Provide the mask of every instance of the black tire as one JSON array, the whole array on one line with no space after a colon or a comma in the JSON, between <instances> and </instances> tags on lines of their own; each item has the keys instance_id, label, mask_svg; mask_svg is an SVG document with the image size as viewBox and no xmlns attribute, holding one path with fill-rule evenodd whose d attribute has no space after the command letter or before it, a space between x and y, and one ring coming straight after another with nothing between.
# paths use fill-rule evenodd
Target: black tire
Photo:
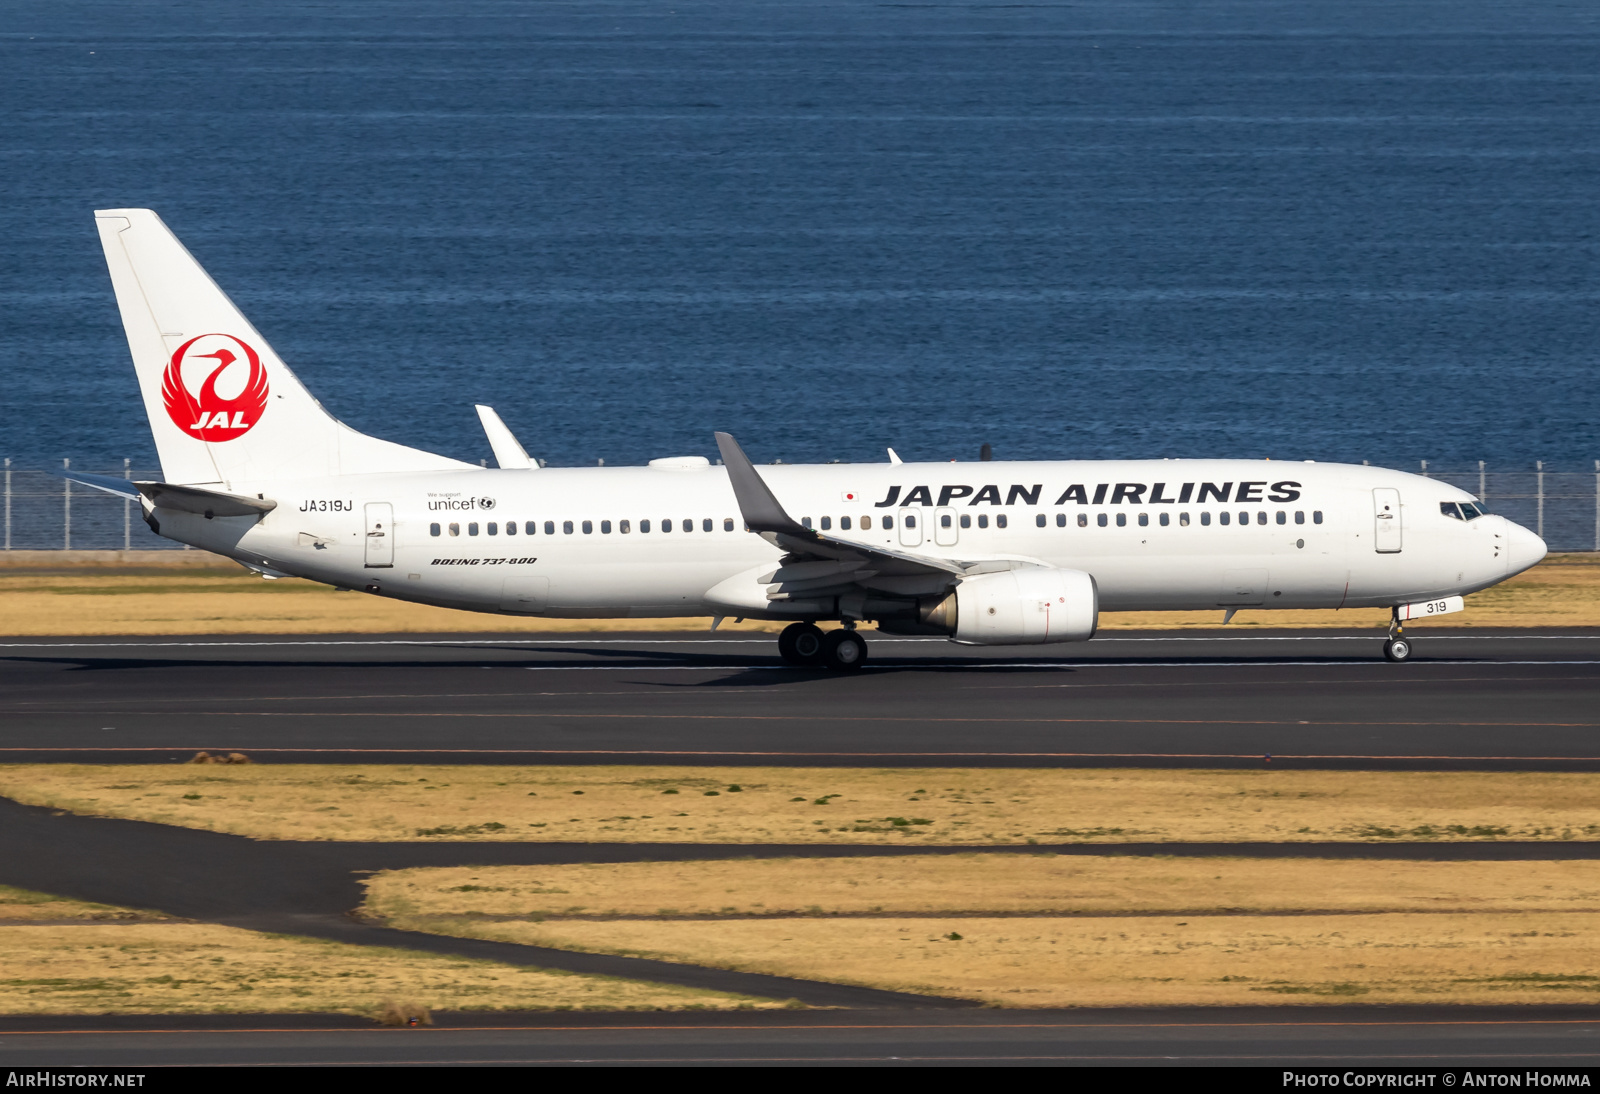
<instances>
[{"instance_id":1,"label":"black tire","mask_svg":"<svg viewBox=\"0 0 1600 1094\"><path fill-rule=\"evenodd\" d=\"M823 632L812 623L801 622L792 624L780 633L778 643L780 656L786 663L804 666L816 665L820 662L823 651Z\"/></svg>"},{"instance_id":2,"label":"black tire","mask_svg":"<svg viewBox=\"0 0 1600 1094\"><path fill-rule=\"evenodd\" d=\"M1399 637L1386 641L1384 648L1384 658L1393 663L1402 663L1408 661L1414 652L1414 648L1410 639Z\"/></svg>"},{"instance_id":3,"label":"black tire","mask_svg":"<svg viewBox=\"0 0 1600 1094\"><path fill-rule=\"evenodd\" d=\"M854 672L863 667L867 658L867 646L863 639L852 630L837 630L828 633L823 637L821 663L830 670L841 672Z\"/></svg>"}]
</instances>

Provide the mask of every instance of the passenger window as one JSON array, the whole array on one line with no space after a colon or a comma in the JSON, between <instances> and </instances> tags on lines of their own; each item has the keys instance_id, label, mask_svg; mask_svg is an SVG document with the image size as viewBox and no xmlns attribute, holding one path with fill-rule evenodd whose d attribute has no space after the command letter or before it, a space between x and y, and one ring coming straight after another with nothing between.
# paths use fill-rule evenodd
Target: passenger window
<instances>
[{"instance_id":1,"label":"passenger window","mask_svg":"<svg viewBox=\"0 0 1600 1094\"><path fill-rule=\"evenodd\" d=\"M574 523L569 520L563 522L562 527L563 533L569 535L574 533Z\"/></svg>"},{"instance_id":2,"label":"passenger window","mask_svg":"<svg viewBox=\"0 0 1600 1094\"><path fill-rule=\"evenodd\" d=\"M1139 526L1144 527L1148 526L1149 522L1148 514L1144 513L1140 513L1138 516L1138 522Z\"/></svg>"},{"instance_id":3,"label":"passenger window","mask_svg":"<svg viewBox=\"0 0 1600 1094\"><path fill-rule=\"evenodd\" d=\"M436 537L441 536L441 525L438 523L430 523L430 535Z\"/></svg>"},{"instance_id":4,"label":"passenger window","mask_svg":"<svg viewBox=\"0 0 1600 1094\"><path fill-rule=\"evenodd\" d=\"M467 527L469 536L477 536L479 533L479 525L475 522L469 522Z\"/></svg>"},{"instance_id":5,"label":"passenger window","mask_svg":"<svg viewBox=\"0 0 1600 1094\"><path fill-rule=\"evenodd\" d=\"M909 528L913 528L917 527L917 517L913 514L909 514L904 517L904 527Z\"/></svg>"},{"instance_id":6,"label":"passenger window","mask_svg":"<svg viewBox=\"0 0 1600 1094\"><path fill-rule=\"evenodd\" d=\"M498 522L489 522L486 528L487 534L492 536L498 534Z\"/></svg>"},{"instance_id":7,"label":"passenger window","mask_svg":"<svg viewBox=\"0 0 1600 1094\"><path fill-rule=\"evenodd\" d=\"M505 527L506 535L517 535L517 523L514 521L507 521Z\"/></svg>"},{"instance_id":8,"label":"passenger window","mask_svg":"<svg viewBox=\"0 0 1600 1094\"><path fill-rule=\"evenodd\" d=\"M1188 526L1190 523L1189 513L1184 512L1179 514L1179 522L1180 526Z\"/></svg>"},{"instance_id":9,"label":"passenger window","mask_svg":"<svg viewBox=\"0 0 1600 1094\"><path fill-rule=\"evenodd\" d=\"M1056 526L1062 528L1067 526L1067 515L1061 511L1056 514Z\"/></svg>"},{"instance_id":10,"label":"passenger window","mask_svg":"<svg viewBox=\"0 0 1600 1094\"><path fill-rule=\"evenodd\" d=\"M1107 527L1108 521L1107 514L1103 513L1098 513L1096 518L1098 527Z\"/></svg>"},{"instance_id":11,"label":"passenger window","mask_svg":"<svg viewBox=\"0 0 1600 1094\"><path fill-rule=\"evenodd\" d=\"M949 528L953 527L951 514L941 514L939 518L941 528Z\"/></svg>"},{"instance_id":12,"label":"passenger window","mask_svg":"<svg viewBox=\"0 0 1600 1094\"><path fill-rule=\"evenodd\" d=\"M1046 527L1047 523L1047 519L1045 514L1041 513L1036 515L1036 526L1042 528Z\"/></svg>"},{"instance_id":13,"label":"passenger window","mask_svg":"<svg viewBox=\"0 0 1600 1094\"><path fill-rule=\"evenodd\" d=\"M693 532L693 520L685 518L682 522L682 531L687 532Z\"/></svg>"},{"instance_id":14,"label":"passenger window","mask_svg":"<svg viewBox=\"0 0 1600 1094\"><path fill-rule=\"evenodd\" d=\"M736 529L732 518L725 518L723 524L723 530L726 532L732 532Z\"/></svg>"},{"instance_id":15,"label":"passenger window","mask_svg":"<svg viewBox=\"0 0 1600 1094\"><path fill-rule=\"evenodd\" d=\"M977 524L980 529L988 527L989 519L987 514L980 514L977 519Z\"/></svg>"},{"instance_id":16,"label":"passenger window","mask_svg":"<svg viewBox=\"0 0 1600 1094\"><path fill-rule=\"evenodd\" d=\"M1007 527L1008 522L1008 518L1006 514L996 514L996 527L1002 529Z\"/></svg>"},{"instance_id":17,"label":"passenger window","mask_svg":"<svg viewBox=\"0 0 1600 1094\"><path fill-rule=\"evenodd\" d=\"M1160 525L1164 527L1168 526L1170 522L1170 514L1166 512L1162 512L1160 515L1159 520Z\"/></svg>"},{"instance_id":18,"label":"passenger window","mask_svg":"<svg viewBox=\"0 0 1600 1094\"><path fill-rule=\"evenodd\" d=\"M972 527L972 519L970 514L961 514L959 523L961 528L966 529Z\"/></svg>"},{"instance_id":19,"label":"passenger window","mask_svg":"<svg viewBox=\"0 0 1600 1094\"><path fill-rule=\"evenodd\" d=\"M1268 522L1268 514L1264 511L1259 511L1257 515L1257 524L1265 526Z\"/></svg>"},{"instance_id":20,"label":"passenger window","mask_svg":"<svg viewBox=\"0 0 1600 1094\"><path fill-rule=\"evenodd\" d=\"M1225 526L1229 525L1231 520L1229 512L1223 511L1219 513L1218 521L1220 525Z\"/></svg>"},{"instance_id":21,"label":"passenger window","mask_svg":"<svg viewBox=\"0 0 1600 1094\"><path fill-rule=\"evenodd\" d=\"M809 529L813 527L812 518L808 516L802 518L801 521L802 526Z\"/></svg>"},{"instance_id":22,"label":"passenger window","mask_svg":"<svg viewBox=\"0 0 1600 1094\"><path fill-rule=\"evenodd\" d=\"M1080 512L1078 515L1077 523L1079 527L1087 527L1088 523L1088 514Z\"/></svg>"},{"instance_id":23,"label":"passenger window","mask_svg":"<svg viewBox=\"0 0 1600 1094\"><path fill-rule=\"evenodd\" d=\"M872 529L872 517L869 515L865 515L861 517L860 526L863 531L870 530ZM731 520L729 523L731 529Z\"/></svg>"},{"instance_id":24,"label":"passenger window","mask_svg":"<svg viewBox=\"0 0 1600 1094\"><path fill-rule=\"evenodd\" d=\"M525 534L530 535L536 534L537 523L533 521L527 521L524 525L524 530Z\"/></svg>"},{"instance_id":25,"label":"passenger window","mask_svg":"<svg viewBox=\"0 0 1600 1094\"><path fill-rule=\"evenodd\" d=\"M820 529L824 531L832 530L832 521L830 516L822 516L820 519Z\"/></svg>"},{"instance_id":26,"label":"passenger window","mask_svg":"<svg viewBox=\"0 0 1600 1094\"><path fill-rule=\"evenodd\" d=\"M663 533L671 533L674 529L673 521L670 519L661 520L661 529Z\"/></svg>"},{"instance_id":27,"label":"passenger window","mask_svg":"<svg viewBox=\"0 0 1600 1094\"><path fill-rule=\"evenodd\" d=\"M1116 525L1119 527L1125 527L1127 523L1127 517L1126 513L1119 512L1116 516Z\"/></svg>"},{"instance_id":28,"label":"passenger window","mask_svg":"<svg viewBox=\"0 0 1600 1094\"><path fill-rule=\"evenodd\" d=\"M1313 511L1313 523L1319 525L1323 523L1323 515L1321 511Z\"/></svg>"},{"instance_id":29,"label":"passenger window","mask_svg":"<svg viewBox=\"0 0 1600 1094\"><path fill-rule=\"evenodd\" d=\"M452 536L460 536L460 525L457 523L450 523L448 527L449 533Z\"/></svg>"},{"instance_id":30,"label":"passenger window","mask_svg":"<svg viewBox=\"0 0 1600 1094\"><path fill-rule=\"evenodd\" d=\"M1247 526L1250 522L1248 512L1241 511L1239 514L1239 524L1242 526Z\"/></svg>"},{"instance_id":31,"label":"passenger window","mask_svg":"<svg viewBox=\"0 0 1600 1094\"><path fill-rule=\"evenodd\" d=\"M1287 520L1287 514L1283 511L1276 511L1276 523L1280 525L1286 524Z\"/></svg>"},{"instance_id":32,"label":"passenger window","mask_svg":"<svg viewBox=\"0 0 1600 1094\"><path fill-rule=\"evenodd\" d=\"M551 535L555 534L555 523L552 521L546 521L544 525L544 535ZM570 526L566 529L570 533L571 529Z\"/></svg>"},{"instance_id":33,"label":"passenger window","mask_svg":"<svg viewBox=\"0 0 1600 1094\"><path fill-rule=\"evenodd\" d=\"M851 518L847 516L842 516L840 519L840 530L851 530Z\"/></svg>"},{"instance_id":34,"label":"passenger window","mask_svg":"<svg viewBox=\"0 0 1600 1094\"><path fill-rule=\"evenodd\" d=\"M601 534L611 534L612 530L612 521L606 520L601 522Z\"/></svg>"},{"instance_id":35,"label":"passenger window","mask_svg":"<svg viewBox=\"0 0 1600 1094\"><path fill-rule=\"evenodd\" d=\"M593 533L593 522L589 520L582 521L582 530L583 534L588 535Z\"/></svg>"},{"instance_id":36,"label":"passenger window","mask_svg":"<svg viewBox=\"0 0 1600 1094\"><path fill-rule=\"evenodd\" d=\"M619 523L619 530L620 534L631 534L631 521L627 520L621 520Z\"/></svg>"},{"instance_id":37,"label":"passenger window","mask_svg":"<svg viewBox=\"0 0 1600 1094\"><path fill-rule=\"evenodd\" d=\"M882 528L887 531L893 529L894 525L894 517L885 515L887 516L882 517Z\"/></svg>"},{"instance_id":38,"label":"passenger window","mask_svg":"<svg viewBox=\"0 0 1600 1094\"><path fill-rule=\"evenodd\" d=\"M703 518L702 523L702 531L710 533L714 528L714 521L710 518Z\"/></svg>"},{"instance_id":39,"label":"passenger window","mask_svg":"<svg viewBox=\"0 0 1600 1094\"><path fill-rule=\"evenodd\" d=\"M641 534L648 534L651 530L651 520L647 519L642 519L640 522L640 530Z\"/></svg>"},{"instance_id":40,"label":"passenger window","mask_svg":"<svg viewBox=\"0 0 1600 1094\"><path fill-rule=\"evenodd\" d=\"M1304 511L1296 511L1294 515L1294 522L1298 525L1303 525L1305 522L1305 516Z\"/></svg>"},{"instance_id":41,"label":"passenger window","mask_svg":"<svg viewBox=\"0 0 1600 1094\"><path fill-rule=\"evenodd\" d=\"M1208 510L1200 514L1200 524L1203 526L1209 526L1211 523L1211 515Z\"/></svg>"}]
</instances>

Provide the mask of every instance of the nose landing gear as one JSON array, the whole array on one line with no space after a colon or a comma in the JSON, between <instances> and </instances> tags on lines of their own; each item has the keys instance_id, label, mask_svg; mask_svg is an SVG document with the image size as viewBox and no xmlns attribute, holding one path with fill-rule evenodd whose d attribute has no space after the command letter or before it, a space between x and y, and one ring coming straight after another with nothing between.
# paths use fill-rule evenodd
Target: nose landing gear
<instances>
[{"instance_id":1,"label":"nose landing gear","mask_svg":"<svg viewBox=\"0 0 1600 1094\"><path fill-rule=\"evenodd\" d=\"M1392 663L1403 663L1411 658L1413 651L1412 641L1403 636L1403 629L1399 617L1399 610L1397 606L1392 611L1392 617L1389 627L1388 638L1384 644L1383 651L1385 659Z\"/></svg>"},{"instance_id":2,"label":"nose landing gear","mask_svg":"<svg viewBox=\"0 0 1600 1094\"><path fill-rule=\"evenodd\" d=\"M812 623L800 622L788 626L779 636L779 654L785 662L792 665L822 667L841 672L852 672L860 669L867 659L867 648L863 639L851 627L826 633Z\"/></svg>"}]
</instances>

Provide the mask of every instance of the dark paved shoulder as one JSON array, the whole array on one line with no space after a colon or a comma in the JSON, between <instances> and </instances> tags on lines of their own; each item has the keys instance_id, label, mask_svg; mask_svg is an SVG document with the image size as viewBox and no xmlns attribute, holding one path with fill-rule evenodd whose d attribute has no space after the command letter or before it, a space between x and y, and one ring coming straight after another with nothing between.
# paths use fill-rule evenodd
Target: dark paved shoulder
<instances>
[{"instance_id":1,"label":"dark paved shoulder","mask_svg":"<svg viewBox=\"0 0 1600 1094\"><path fill-rule=\"evenodd\" d=\"M167 1064L611 1064L615 1065L768 1064L984 1064L1490 1067L1574 1070L1600 1064L1600 1017L1593 1008L1305 1007L1039 1011L994 1010L607 1014L442 1014L435 1029L353 1029L348 1020L266 1016L210 1020L181 1016L64 1022L52 1027L36 1020L0 1020L0 1055L11 1066L84 1065L146 1067Z\"/></svg>"}]
</instances>

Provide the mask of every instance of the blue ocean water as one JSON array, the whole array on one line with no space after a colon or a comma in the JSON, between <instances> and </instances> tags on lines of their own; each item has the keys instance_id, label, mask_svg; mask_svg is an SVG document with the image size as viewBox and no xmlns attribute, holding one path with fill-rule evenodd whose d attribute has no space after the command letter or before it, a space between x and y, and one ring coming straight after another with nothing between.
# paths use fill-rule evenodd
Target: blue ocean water
<instances>
[{"instance_id":1,"label":"blue ocean water","mask_svg":"<svg viewBox=\"0 0 1600 1094\"><path fill-rule=\"evenodd\" d=\"M969 459L988 441L999 458L1249 456L1589 467L1599 445L1600 8L1584 2L1483 0L1081 0L1072 3L510 2L215 3L0 2L0 224L0 453L25 464L152 464L153 454L91 220L93 207L155 207L332 411L358 429L475 461L489 454L470 403L491 402L534 453L558 465L713 452L712 430L732 430L758 460L879 460L888 444L908 459Z\"/></svg>"}]
</instances>

